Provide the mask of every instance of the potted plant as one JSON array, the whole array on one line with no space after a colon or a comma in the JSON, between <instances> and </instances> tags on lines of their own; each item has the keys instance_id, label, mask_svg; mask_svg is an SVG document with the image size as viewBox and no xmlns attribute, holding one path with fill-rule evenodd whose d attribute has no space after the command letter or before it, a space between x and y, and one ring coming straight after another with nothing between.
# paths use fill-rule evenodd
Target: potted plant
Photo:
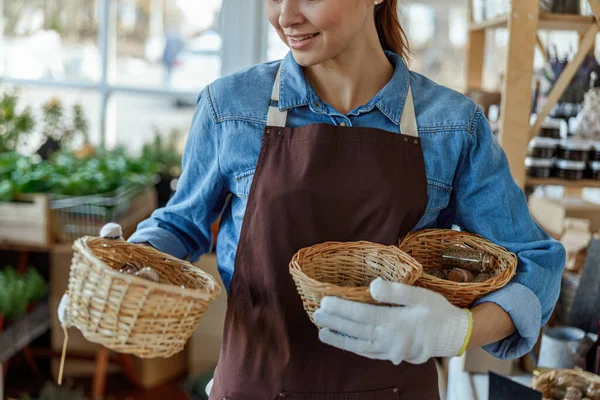
<instances>
[{"instance_id":1,"label":"potted plant","mask_svg":"<svg viewBox=\"0 0 600 400\"><path fill-rule=\"evenodd\" d=\"M46 140L37 152L44 160L48 159L55 153L61 150L73 150L78 147L76 154L81 157L90 156L94 154L94 150L89 141L88 130L88 124L80 104L73 105L70 118L65 115L64 109L62 103L57 98L53 98L43 105L43 117L44 125L42 133Z\"/></svg>"},{"instance_id":2,"label":"potted plant","mask_svg":"<svg viewBox=\"0 0 600 400\"><path fill-rule=\"evenodd\" d=\"M18 92L5 92L0 94L0 154L4 154L10 152L15 152L19 146L26 144L27 137L30 135L35 125L29 106L19 112L18 104L19 100Z\"/></svg>"},{"instance_id":3,"label":"potted plant","mask_svg":"<svg viewBox=\"0 0 600 400\"><path fill-rule=\"evenodd\" d=\"M8 321L16 320L25 314L29 308L46 295L47 291L47 285L44 279L33 267L29 267L26 273L20 275L12 266L8 266L0 271L0 286L2 289L0 292L0 332L7 325Z\"/></svg>"},{"instance_id":4,"label":"potted plant","mask_svg":"<svg viewBox=\"0 0 600 400\"><path fill-rule=\"evenodd\" d=\"M153 140L143 146L142 150L141 159L149 165L148 169L153 169L157 171L158 177L156 184L156 188L158 196L158 203L159 207L164 207L172 195L173 191L173 186L175 179L179 177L181 173L181 153L177 150L177 145L182 135L181 131L177 129L172 129L166 137L155 127Z\"/></svg>"}]
</instances>

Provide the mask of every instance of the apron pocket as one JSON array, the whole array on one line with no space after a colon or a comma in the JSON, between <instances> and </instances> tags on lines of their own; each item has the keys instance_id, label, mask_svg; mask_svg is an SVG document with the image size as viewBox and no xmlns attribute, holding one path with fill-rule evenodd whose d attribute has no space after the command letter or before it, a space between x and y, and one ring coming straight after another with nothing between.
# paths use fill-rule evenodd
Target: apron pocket
<instances>
[{"instance_id":1,"label":"apron pocket","mask_svg":"<svg viewBox=\"0 0 600 400\"><path fill-rule=\"evenodd\" d=\"M333 393L294 393L282 392L273 400L396 400L400 399L397 387L379 390L359 392Z\"/></svg>"}]
</instances>

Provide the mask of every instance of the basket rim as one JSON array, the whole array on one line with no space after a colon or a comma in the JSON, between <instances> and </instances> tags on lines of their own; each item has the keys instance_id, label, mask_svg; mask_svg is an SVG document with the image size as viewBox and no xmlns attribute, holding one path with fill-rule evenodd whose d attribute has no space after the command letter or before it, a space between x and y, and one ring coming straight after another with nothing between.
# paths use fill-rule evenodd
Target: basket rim
<instances>
[{"instance_id":1,"label":"basket rim","mask_svg":"<svg viewBox=\"0 0 600 400\"><path fill-rule=\"evenodd\" d=\"M96 257L87 245L88 241L92 239L98 239L98 237L89 236L85 236L76 240L73 244L73 249L80 252L86 259L102 269L107 274L114 278L122 279L128 283L133 283L147 287L156 291L185 296L192 297L200 300L211 301L217 298L221 291L221 287L217 283L214 277L201 269L184 260L177 260L177 262L183 264L206 279L207 283L207 288L203 289L183 288L173 284L153 282L133 275L120 273L109 266L104 262ZM174 258L153 248L149 248L146 250L157 252L170 258Z\"/></svg>"},{"instance_id":2,"label":"basket rim","mask_svg":"<svg viewBox=\"0 0 600 400\"><path fill-rule=\"evenodd\" d=\"M370 297L370 286L350 287L342 286L331 283L322 282L306 274L300 265L298 261L301 255L306 252L311 250L316 246L323 246L328 245L342 248L348 245L363 244L367 244L371 246L380 246L392 251L393 252L400 252L411 260L415 265L411 266L411 270L415 267L419 267L417 272L418 276L415 281L419 279L424 269L420 263L410 255L400 249L394 245L385 245L362 240L362 241L345 242L335 241L324 242L316 245L304 247L296 252L289 264L289 270L292 275L298 275L313 285L315 289L319 290L333 287L351 293L364 294L366 292ZM392 282L399 282L397 281L389 281Z\"/></svg>"}]
</instances>

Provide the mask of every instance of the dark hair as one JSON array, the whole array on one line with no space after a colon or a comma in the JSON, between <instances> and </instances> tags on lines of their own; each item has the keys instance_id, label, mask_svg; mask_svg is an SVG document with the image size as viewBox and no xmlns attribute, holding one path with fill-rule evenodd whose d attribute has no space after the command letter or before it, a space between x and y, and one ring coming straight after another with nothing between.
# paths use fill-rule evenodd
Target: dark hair
<instances>
[{"instance_id":1,"label":"dark hair","mask_svg":"<svg viewBox=\"0 0 600 400\"><path fill-rule=\"evenodd\" d=\"M375 6L375 22L380 42L384 50L389 50L399 55L406 60L408 59L409 49L408 41L405 33L400 24L398 16L398 0L384 0L379 4Z\"/></svg>"}]
</instances>

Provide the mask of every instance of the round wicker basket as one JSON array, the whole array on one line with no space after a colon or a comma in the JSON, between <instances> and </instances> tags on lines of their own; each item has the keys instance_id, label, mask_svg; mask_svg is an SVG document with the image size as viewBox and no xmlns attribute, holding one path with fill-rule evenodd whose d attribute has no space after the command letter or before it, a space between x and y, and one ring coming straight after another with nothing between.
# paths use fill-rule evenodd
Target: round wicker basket
<instances>
[{"instance_id":1,"label":"round wicker basket","mask_svg":"<svg viewBox=\"0 0 600 400\"><path fill-rule=\"evenodd\" d=\"M401 238L398 245L400 249L415 258L423 267L423 273L416 285L435 291L443 295L453 304L459 307L469 307L478 299L506 285L516 273L517 261L516 255L478 235L470 233L439 229L427 229L410 233ZM463 247L487 252L492 255L495 260L492 279L479 283L458 283L429 275L426 271L441 268L442 254L445 248L453 245L459 245Z\"/></svg>"},{"instance_id":2,"label":"round wicker basket","mask_svg":"<svg viewBox=\"0 0 600 400\"><path fill-rule=\"evenodd\" d=\"M417 261L394 246L386 246L364 241L358 242L328 242L301 249L294 256L290 263L290 271L302 300L305 309L313 324L312 314L319 308L322 297L333 296L355 301L374 304L378 303L371 296L369 290L370 283L379 277L383 278L389 281L412 284L421 276L422 268Z\"/></svg>"},{"instance_id":3,"label":"round wicker basket","mask_svg":"<svg viewBox=\"0 0 600 400\"><path fill-rule=\"evenodd\" d=\"M532 388L542 393L544 400L554 400L553 393L556 386L562 381L566 382L570 381L572 384L566 385L576 387L582 390L583 392L588 390L593 393L587 393L587 397L594 399L600 397L600 376L582 370L568 369L561 369L547 372L534 378L532 382ZM565 386L563 382L563 387Z\"/></svg>"},{"instance_id":4,"label":"round wicker basket","mask_svg":"<svg viewBox=\"0 0 600 400\"><path fill-rule=\"evenodd\" d=\"M127 353L143 358L168 357L182 350L211 301L220 293L220 287L212 276L189 263L160 252L152 247L129 243L121 239L84 237L75 241L73 247L75 251L71 266L68 290L69 305L65 311L65 326L76 326L86 339L120 353ZM127 263L152 267L160 276L160 284L118 271Z\"/></svg>"}]
</instances>

